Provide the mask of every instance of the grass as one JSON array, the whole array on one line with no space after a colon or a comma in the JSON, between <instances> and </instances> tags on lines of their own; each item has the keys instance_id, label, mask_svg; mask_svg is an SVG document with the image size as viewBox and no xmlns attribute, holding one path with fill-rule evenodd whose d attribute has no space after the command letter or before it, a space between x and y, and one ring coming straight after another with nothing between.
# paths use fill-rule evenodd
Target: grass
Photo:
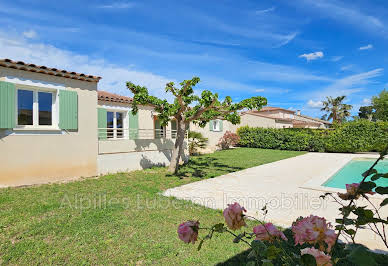
<instances>
[{"instance_id":1,"label":"grass","mask_svg":"<svg viewBox=\"0 0 388 266\"><path fill-rule=\"evenodd\" d=\"M166 176L166 168L158 168L104 176L97 179L87 179L82 181L63 184L54 184L30 187L0 189L0 264L145 264L179 265L184 264L206 265L220 263L233 257L234 261L238 263L239 257L235 255L246 250L244 244L233 244L229 236L219 235L210 242L205 244L199 253L194 245L187 245L177 239L176 229L180 222L190 219L199 219L204 226L224 221L221 212L196 205L189 202L164 197L159 193L168 188L242 169L303 154L303 152L296 152L239 148L196 157L181 169L179 176Z\"/></svg>"}]
</instances>

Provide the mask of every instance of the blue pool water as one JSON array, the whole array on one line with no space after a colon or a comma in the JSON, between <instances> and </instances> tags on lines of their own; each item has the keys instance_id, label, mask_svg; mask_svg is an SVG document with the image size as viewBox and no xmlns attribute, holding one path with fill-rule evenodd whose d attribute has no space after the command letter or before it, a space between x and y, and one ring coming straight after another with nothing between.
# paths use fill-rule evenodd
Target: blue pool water
<instances>
[{"instance_id":1,"label":"blue pool water","mask_svg":"<svg viewBox=\"0 0 388 266\"><path fill-rule=\"evenodd\" d=\"M336 188L341 188L346 189L346 184L355 183L359 183L363 179L362 174L372 166L375 160L365 159L354 159L347 164L342 168L328 180L322 186ZM388 173L388 160L384 160L379 162L375 168L379 173ZM388 186L388 178L381 178L376 181L377 186ZM365 180L370 182L370 176Z\"/></svg>"}]
</instances>

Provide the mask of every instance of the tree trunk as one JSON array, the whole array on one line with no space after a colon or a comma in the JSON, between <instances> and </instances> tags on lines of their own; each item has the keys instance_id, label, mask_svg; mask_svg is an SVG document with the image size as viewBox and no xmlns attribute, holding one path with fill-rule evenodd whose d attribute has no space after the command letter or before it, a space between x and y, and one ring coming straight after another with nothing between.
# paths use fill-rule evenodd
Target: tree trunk
<instances>
[{"instance_id":1,"label":"tree trunk","mask_svg":"<svg viewBox=\"0 0 388 266\"><path fill-rule=\"evenodd\" d=\"M180 158L183 158L184 148L184 146L183 148L186 131L185 122L181 120L177 122L177 136L172 154L170 164L168 168L168 173L172 174L176 174L179 168L179 162Z\"/></svg>"}]
</instances>

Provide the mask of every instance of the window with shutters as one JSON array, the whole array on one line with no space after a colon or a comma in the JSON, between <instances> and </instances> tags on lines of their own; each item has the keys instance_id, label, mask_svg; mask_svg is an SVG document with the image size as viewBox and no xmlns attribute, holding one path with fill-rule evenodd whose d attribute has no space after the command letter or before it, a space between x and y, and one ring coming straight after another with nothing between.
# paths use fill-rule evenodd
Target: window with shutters
<instances>
[{"instance_id":1,"label":"window with shutters","mask_svg":"<svg viewBox=\"0 0 388 266\"><path fill-rule=\"evenodd\" d=\"M112 139L121 139L125 137L126 137L127 133L125 129L126 128L128 127L124 126L127 124L126 119L127 119L126 114L126 112L118 111L109 111L108 109L107 114L107 138Z\"/></svg>"},{"instance_id":2,"label":"window with shutters","mask_svg":"<svg viewBox=\"0 0 388 266\"><path fill-rule=\"evenodd\" d=\"M17 128L58 128L58 118L57 95L57 90L39 89L34 89L23 87L16 87L16 124Z\"/></svg>"},{"instance_id":3,"label":"window with shutters","mask_svg":"<svg viewBox=\"0 0 388 266\"><path fill-rule=\"evenodd\" d=\"M221 131L220 126L220 120L214 120L212 124L212 131Z\"/></svg>"}]
</instances>

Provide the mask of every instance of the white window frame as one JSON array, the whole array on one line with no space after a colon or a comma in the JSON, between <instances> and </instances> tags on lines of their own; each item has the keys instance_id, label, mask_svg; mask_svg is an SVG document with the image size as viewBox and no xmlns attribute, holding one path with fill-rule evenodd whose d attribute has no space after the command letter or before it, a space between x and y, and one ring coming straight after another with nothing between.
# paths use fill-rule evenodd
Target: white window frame
<instances>
[{"instance_id":1,"label":"white window frame","mask_svg":"<svg viewBox=\"0 0 388 266\"><path fill-rule=\"evenodd\" d=\"M15 120L16 118L16 127L14 130L22 129L31 130L29 129L46 130L59 130L59 99L58 95L59 91L57 89L47 88L16 84L16 103L15 107L16 115ZM33 125L18 125L18 96L19 90L25 90L33 92ZM40 92L52 93L52 125L39 125L39 104L38 93Z\"/></svg>"},{"instance_id":2,"label":"white window frame","mask_svg":"<svg viewBox=\"0 0 388 266\"><path fill-rule=\"evenodd\" d=\"M212 131L216 132L220 132L221 131L220 128L220 120L213 120L212 127Z\"/></svg>"},{"instance_id":3,"label":"white window frame","mask_svg":"<svg viewBox=\"0 0 388 266\"><path fill-rule=\"evenodd\" d=\"M129 133L127 129L129 128L129 124L128 117L129 119L128 112L128 111L121 109L106 109L108 114L108 112L113 112L113 128L108 128L108 125L106 125L107 131L107 139L111 140L115 140L128 139L129 137ZM117 130L121 128L117 128L117 113L122 113L123 115L123 129L122 127L123 132L123 136L119 138L117 136ZM108 130L113 130L113 138L111 137L109 137L109 133Z\"/></svg>"}]
</instances>

